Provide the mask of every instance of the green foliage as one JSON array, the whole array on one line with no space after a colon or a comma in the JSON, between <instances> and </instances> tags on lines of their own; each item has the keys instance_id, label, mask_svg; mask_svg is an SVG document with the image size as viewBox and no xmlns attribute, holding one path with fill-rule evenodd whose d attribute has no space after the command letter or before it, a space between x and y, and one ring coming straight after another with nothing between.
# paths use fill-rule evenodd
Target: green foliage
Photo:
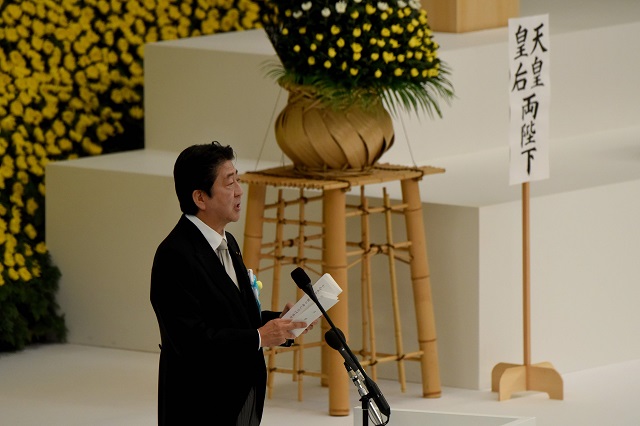
<instances>
[{"instance_id":1,"label":"green foliage","mask_svg":"<svg viewBox=\"0 0 640 426\"><path fill-rule=\"evenodd\" d=\"M51 264L50 257L47 253L35 256L42 265L43 274L37 278L33 278L28 284L8 285L0 286L0 351L13 351L23 349L26 345L36 343L63 342L66 338L67 331L64 320L64 316L59 314L55 296L57 292L60 275L58 268Z\"/></svg>"}]
</instances>

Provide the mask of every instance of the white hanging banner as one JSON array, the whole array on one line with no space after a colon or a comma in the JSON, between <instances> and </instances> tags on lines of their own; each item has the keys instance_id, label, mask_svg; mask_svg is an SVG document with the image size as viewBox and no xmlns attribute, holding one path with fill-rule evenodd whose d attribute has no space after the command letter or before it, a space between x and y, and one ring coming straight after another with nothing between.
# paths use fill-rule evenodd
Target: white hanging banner
<instances>
[{"instance_id":1,"label":"white hanging banner","mask_svg":"<svg viewBox=\"0 0 640 426\"><path fill-rule=\"evenodd\" d=\"M509 19L508 31L509 35L509 57L510 75L509 79L510 101L510 124L509 133L510 155L510 185L549 178L549 116L550 94L550 43L548 14L529 17Z\"/></svg>"}]
</instances>

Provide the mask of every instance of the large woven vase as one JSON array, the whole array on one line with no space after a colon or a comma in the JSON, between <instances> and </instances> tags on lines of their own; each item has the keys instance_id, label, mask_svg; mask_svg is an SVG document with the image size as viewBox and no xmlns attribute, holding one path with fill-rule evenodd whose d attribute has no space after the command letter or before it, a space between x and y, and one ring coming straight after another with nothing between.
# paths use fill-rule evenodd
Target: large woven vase
<instances>
[{"instance_id":1,"label":"large woven vase","mask_svg":"<svg viewBox=\"0 0 640 426\"><path fill-rule=\"evenodd\" d=\"M313 92L302 87L287 88L289 94L288 103L278 116L275 123L276 141L286 156L290 158L294 164L295 169L302 172L335 173L352 173L367 172L392 145L394 141L393 123L389 113L380 102L371 107L363 108L352 106L344 110L337 111L322 105L315 97Z\"/></svg>"}]
</instances>

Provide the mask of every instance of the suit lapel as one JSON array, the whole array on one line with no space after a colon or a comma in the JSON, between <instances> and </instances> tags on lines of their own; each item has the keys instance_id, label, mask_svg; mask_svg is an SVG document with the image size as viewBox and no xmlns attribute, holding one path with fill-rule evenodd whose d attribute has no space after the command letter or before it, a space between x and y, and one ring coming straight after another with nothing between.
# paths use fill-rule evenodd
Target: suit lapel
<instances>
[{"instance_id":1,"label":"suit lapel","mask_svg":"<svg viewBox=\"0 0 640 426\"><path fill-rule=\"evenodd\" d=\"M228 298L230 302L237 306L239 311L246 311L242 298L235 284L227 274L216 253L196 226L183 216L181 220L184 229L193 245L194 258L201 264L206 271L208 276L207 284L223 294Z\"/></svg>"},{"instance_id":2,"label":"suit lapel","mask_svg":"<svg viewBox=\"0 0 640 426\"><path fill-rule=\"evenodd\" d=\"M180 220L184 232L188 234L188 239L193 242L194 255L198 262L202 264L209 277L208 284L224 294L246 317L251 324L257 326L261 323L259 310L249 281L248 272L244 265L237 241L231 234L227 233L228 246L238 281L238 288L227 273L216 253L196 226L184 216Z\"/></svg>"},{"instance_id":3,"label":"suit lapel","mask_svg":"<svg viewBox=\"0 0 640 426\"><path fill-rule=\"evenodd\" d=\"M230 233L226 233L230 253L235 269L239 287L251 318L259 324L260 320L260 313L249 279L248 272L245 266L236 240Z\"/></svg>"}]
</instances>

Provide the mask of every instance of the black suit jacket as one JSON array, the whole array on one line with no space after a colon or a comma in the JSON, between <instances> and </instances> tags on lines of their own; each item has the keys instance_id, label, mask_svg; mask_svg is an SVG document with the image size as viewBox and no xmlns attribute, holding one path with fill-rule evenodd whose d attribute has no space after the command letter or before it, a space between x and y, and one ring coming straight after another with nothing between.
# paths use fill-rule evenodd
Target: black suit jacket
<instances>
[{"instance_id":1,"label":"black suit jacket","mask_svg":"<svg viewBox=\"0 0 640 426\"><path fill-rule=\"evenodd\" d=\"M227 232L228 245L238 280L240 292L225 271L215 252L195 225L182 215L176 226L157 249L152 267L150 299L158 321L161 337L158 395L158 420L160 425L187 425L210 424L235 426L236 419L251 387L256 387L258 414L262 415L266 383L266 368L262 350L258 349L259 341L257 329L268 321L279 316L277 312L265 311L260 315L236 239Z\"/></svg>"}]
</instances>

